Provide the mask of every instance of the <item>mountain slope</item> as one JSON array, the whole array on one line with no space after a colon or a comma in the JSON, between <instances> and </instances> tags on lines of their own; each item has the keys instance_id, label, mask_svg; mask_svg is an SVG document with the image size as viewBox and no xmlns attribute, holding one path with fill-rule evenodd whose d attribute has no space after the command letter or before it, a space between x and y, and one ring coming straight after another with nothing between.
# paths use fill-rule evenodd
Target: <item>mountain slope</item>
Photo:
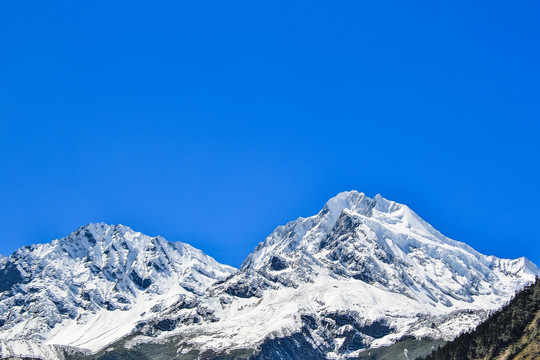
<instances>
[{"instance_id":1,"label":"mountain slope","mask_svg":"<svg viewBox=\"0 0 540 360\"><path fill-rule=\"evenodd\" d=\"M182 338L180 353L212 354L209 358L243 350L252 352L254 358L276 359L315 358L354 358L367 349L393 344L404 337L427 338L450 340L462 332L472 328L486 318L489 312L501 306L540 273L539 269L525 258L506 260L480 254L465 244L446 238L407 207L377 196L371 199L359 192L344 192L330 200L318 214L308 218L300 218L276 229L244 262L240 271L223 282L210 287L194 308L172 308L160 316L173 325L161 332L152 321L141 328L140 335L127 346L178 336Z\"/></svg>"},{"instance_id":2,"label":"mountain slope","mask_svg":"<svg viewBox=\"0 0 540 360\"><path fill-rule=\"evenodd\" d=\"M467 245L445 237L406 206L376 196L372 199L355 191L341 193L329 200L319 213L307 218L299 218L275 229L246 259L238 272L217 263L189 246L172 244L160 238L150 238L122 227L95 226L91 229L81 228L73 237L19 251L10 258L0 260L3 292L0 298L0 312L6 320L0 330L0 345L1 354L35 354L47 359L81 360L147 359L353 359L404 358L429 353L432 348L476 326L540 274L540 270L525 258L511 260L482 255ZM35 293L44 301L32 300Z\"/></svg>"},{"instance_id":3,"label":"mountain slope","mask_svg":"<svg viewBox=\"0 0 540 360\"><path fill-rule=\"evenodd\" d=\"M49 243L21 248L9 257L0 260L0 349L2 356L13 354L40 356L53 359L56 355L55 345L73 346L84 349L97 350L132 331L138 321L154 316L161 308L165 308L184 297L202 293L215 281L222 280L236 272L234 268L220 264L199 250L181 242L171 243L160 237L151 237L132 230L122 225L113 226L100 223L83 227L66 237Z\"/></svg>"},{"instance_id":4,"label":"mountain slope","mask_svg":"<svg viewBox=\"0 0 540 360\"><path fill-rule=\"evenodd\" d=\"M537 279L535 284L528 287L522 291L505 307L491 316L488 320L481 324L472 332L463 334L425 358L426 360L449 359L498 359L502 360L509 359L536 359L540 357L540 280Z\"/></svg>"}]
</instances>

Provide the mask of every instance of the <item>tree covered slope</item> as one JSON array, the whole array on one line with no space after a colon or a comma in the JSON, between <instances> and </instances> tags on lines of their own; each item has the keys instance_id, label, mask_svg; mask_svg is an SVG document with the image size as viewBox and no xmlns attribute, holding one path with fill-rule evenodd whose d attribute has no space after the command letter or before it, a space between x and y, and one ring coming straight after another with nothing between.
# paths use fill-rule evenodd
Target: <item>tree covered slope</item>
<instances>
[{"instance_id":1,"label":"tree covered slope","mask_svg":"<svg viewBox=\"0 0 540 360\"><path fill-rule=\"evenodd\" d=\"M515 298L506 306L488 318L485 322L481 324L472 332L463 334L424 359L429 360L500 359L531 360L540 358L540 281L537 277L536 282L517 294Z\"/></svg>"}]
</instances>

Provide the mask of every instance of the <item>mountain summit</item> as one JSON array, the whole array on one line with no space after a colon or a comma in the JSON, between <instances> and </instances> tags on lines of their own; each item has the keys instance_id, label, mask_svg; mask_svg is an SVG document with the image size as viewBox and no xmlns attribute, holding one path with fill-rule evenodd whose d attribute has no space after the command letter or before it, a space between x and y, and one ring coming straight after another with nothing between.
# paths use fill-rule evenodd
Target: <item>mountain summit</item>
<instances>
[{"instance_id":1,"label":"mountain summit","mask_svg":"<svg viewBox=\"0 0 540 360\"><path fill-rule=\"evenodd\" d=\"M166 338L182 336L184 351L210 352L217 356L250 350L254 358L274 359L321 358L355 358L368 349L392 344L405 338L448 340L480 323L491 311L500 307L519 289L532 282L540 270L525 258L509 260L483 255L463 243L445 237L406 206L377 196L370 198L359 192L342 192L329 200L319 213L307 218L299 218L275 229L245 260L239 272L226 280L211 287L200 300L197 308L173 310L165 317L176 325L155 336ZM205 330L189 324L185 319L192 319L198 313L212 313L211 318L198 317ZM143 333L155 325L149 324Z\"/></svg>"},{"instance_id":2,"label":"mountain summit","mask_svg":"<svg viewBox=\"0 0 540 360\"><path fill-rule=\"evenodd\" d=\"M466 244L447 238L422 219L407 206L390 201L377 194L373 199L355 191L341 193L327 202L318 214L306 219L300 218L276 229L243 263L242 269L253 269L286 277L296 273L294 264L303 263L303 270L310 269L316 274L318 267L329 270L334 278L354 278L379 288L402 294L429 304L451 306L454 301L474 302L474 296L490 294L496 296L504 294L506 285L504 280L511 274L520 278L524 276L529 282L538 272L538 268L527 259L505 260L480 254Z\"/></svg>"},{"instance_id":3,"label":"mountain summit","mask_svg":"<svg viewBox=\"0 0 540 360\"><path fill-rule=\"evenodd\" d=\"M275 359L343 359L370 358L372 349L413 341L416 349L401 353L413 358L477 325L540 274L540 270L525 258L511 260L482 255L466 244L445 237L406 206L386 199L379 195L371 199L361 192L342 192L327 202L319 213L307 218L299 218L275 229L245 260L239 271L221 264L188 245L147 236L120 225L91 224L60 240L21 249L8 258L0 259L0 350L2 356L21 355L55 359L99 359L130 354L132 358Z\"/></svg>"},{"instance_id":4,"label":"mountain summit","mask_svg":"<svg viewBox=\"0 0 540 360\"><path fill-rule=\"evenodd\" d=\"M212 283L224 279L234 273L237 269L219 263L201 251L181 242L172 243L159 236L151 237L135 231L126 226L97 223L82 227L66 237L44 244L23 247L9 257L0 260L0 344L3 355L13 353L33 354L37 348L39 356L51 357L56 352L46 347L37 347L32 344L43 342L56 345L85 346L103 346L129 333L138 322L153 315L151 310L169 306L182 295L202 294Z\"/></svg>"}]
</instances>

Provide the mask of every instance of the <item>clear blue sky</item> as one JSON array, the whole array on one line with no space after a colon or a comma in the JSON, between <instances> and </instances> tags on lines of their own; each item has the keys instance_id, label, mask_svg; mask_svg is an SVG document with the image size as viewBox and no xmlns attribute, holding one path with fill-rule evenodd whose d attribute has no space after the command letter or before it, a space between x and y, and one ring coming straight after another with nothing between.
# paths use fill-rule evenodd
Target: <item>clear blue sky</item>
<instances>
[{"instance_id":1,"label":"clear blue sky","mask_svg":"<svg viewBox=\"0 0 540 360\"><path fill-rule=\"evenodd\" d=\"M449 237L468 243L479 251L503 257L525 256L540 264L540 140L540 3L536 1L371 1L268 1L91 1L5 1L0 4L0 253L6 256L20 246L59 238L90 222L122 223L149 234L189 242L223 262L238 266L248 253L280 223L317 213L329 198L341 191L354 189L405 203Z\"/></svg>"}]
</instances>

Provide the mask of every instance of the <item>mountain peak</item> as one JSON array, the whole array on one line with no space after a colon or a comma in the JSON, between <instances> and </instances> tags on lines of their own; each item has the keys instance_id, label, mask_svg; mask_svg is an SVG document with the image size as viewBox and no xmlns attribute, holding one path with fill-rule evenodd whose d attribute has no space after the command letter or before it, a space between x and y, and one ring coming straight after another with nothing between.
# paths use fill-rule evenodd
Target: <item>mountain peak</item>
<instances>
[{"instance_id":1,"label":"mountain peak","mask_svg":"<svg viewBox=\"0 0 540 360\"><path fill-rule=\"evenodd\" d=\"M0 261L0 337L16 340L27 339L40 339L47 334L60 343L67 345L77 345L77 339L87 337L86 332L96 328L115 329L115 336L122 336L140 321L152 316L152 312L142 311L146 306L167 307L182 297L203 293L211 284L225 279L237 270L219 262L192 246L179 242L172 243L159 236L151 237L123 225L110 225L103 223L92 223L78 229L64 238L55 240L50 243L21 248L11 256ZM78 333L73 335L69 330L76 322ZM115 322L109 319L109 312L116 313L110 318L119 319ZM12 309L7 320L2 315L8 314L7 309Z\"/></svg>"},{"instance_id":2,"label":"mountain peak","mask_svg":"<svg viewBox=\"0 0 540 360\"><path fill-rule=\"evenodd\" d=\"M319 213L307 218L299 218L275 229L265 241L259 244L253 253L249 255L242 265L242 269L249 266L261 267L260 262L268 253L274 251L289 253L298 249L313 254L319 252L321 242L326 234L331 231L338 221L344 215L367 217L372 217L374 209L382 213L391 213L401 209L408 209L407 207L384 198L378 193L372 200L362 192L353 190L342 192L328 200Z\"/></svg>"},{"instance_id":3,"label":"mountain peak","mask_svg":"<svg viewBox=\"0 0 540 360\"><path fill-rule=\"evenodd\" d=\"M310 356L308 352L300 352L300 357L341 359L356 358L365 349L391 344L410 335L417 338L449 339L479 323L487 314L507 301L515 292L540 274L540 270L526 259L503 259L482 255L466 244L445 237L405 205L385 199L379 194L371 198L357 191L346 191L330 199L316 215L297 219L277 228L248 256L239 272L208 290L202 302L201 309L211 308L216 318L205 322L205 337L192 347L201 352L214 349L205 344L221 343L223 349L246 348L265 341L290 341L306 349L314 343L321 356ZM251 325L244 330L241 325L244 321ZM270 346L272 353L280 350Z\"/></svg>"},{"instance_id":4,"label":"mountain peak","mask_svg":"<svg viewBox=\"0 0 540 360\"><path fill-rule=\"evenodd\" d=\"M91 223L81 227L67 236L56 240L51 243L60 252L68 255L74 259L81 259L94 256L107 251L119 251L122 247L126 250L136 250L148 243L151 237L139 233L124 225L110 225L102 223Z\"/></svg>"},{"instance_id":5,"label":"mountain peak","mask_svg":"<svg viewBox=\"0 0 540 360\"><path fill-rule=\"evenodd\" d=\"M307 218L300 218L276 229L243 263L242 269L252 269L282 276L284 284L298 281L287 274L293 274L292 265L301 264L305 272L317 273L321 267L331 270L332 276L360 279L369 284L431 303L451 306L456 299L467 303L473 301L473 297L481 293L496 293L504 291L491 284L494 277L521 276L529 279L540 273L537 267L526 259L506 260L482 255L464 243L447 238L405 205L388 200L378 194L372 199L358 191L349 191L341 193L329 200L318 214ZM302 275L302 281L310 281L314 276Z\"/></svg>"},{"instance_id":6,"label":"mountain peak","mask_svg":"<svg viewBox=\"0 0 540 360\"><path fill-rule=\"evenodd\" d=\"M129 238L133 239L131 240L140 239L141 232L134 231L131 227L120 224L109 224L102 222L95 223L90 223L84 226L82 226L67 236L59 240L63 240L68 241L78 236L83 235L89 238L101 238L109 234L124 235L128 233L134 235Z\"/></svg>"},{"instance_id":7,"label":"mountain peak","mask_svg":"<svg viewBox=\"0 0 540 360\"><path fill-rule=\"evenodd\" d=\"M354 190L349 191L345 191L338 194L329 200L327 202L323 208L322 212L328 212L334 215L336 219L343 210L347 210L351 212L369 216L374 208L375 209L381 212L388 213L404 208L408 208L406 206L387 199L377 193L373 198L369 198L365 193Z\"/></svg>"},{"instance_id":8,"label":"mountain peak","mask_svg":"<svg viewBox=\"0 0 540 360\"><path fill-rule=\"evenodd\" d=\"M337 195L329 200L327 202L323 208L322 212L329 212L337 216L345 209L355 209L366 208L370 207L370 199L363 193L354 190L350 191L342 192Z\"/></svg>"},{"instance_id":9,"label":"mountain peak","mask_svg":"<svg viewBox=\"0 0 540 360\"><path fill-rule=\"evenodd\" d=\"M299 352L305 358L353 358L367 348L391 344L407 336L449 339L479 323L489 311L497 308L540 273L539 269L524 257L512 260L482 255L467 245L444 236L406 206L386 199L379 194L371 198L358 191L346 191L328 200L320 212L307 218L299 218L275 229L246 259L240 271L219 263L199 250L180 242L170 242L159 236L148 236L123 225L91 223L52 243L22 248L9 257L0 260L0 354L12 354L29 341L46 345L71 347L97 351L128 334L138 334L137 343L159 338L190 339L178 347L184 353L258 348L273 352L272 342L289 341L306 349L317 343L315 356ZM37 346L29 352L47 350L46 346ZM36 353L33 357L56 358Z\"/></svg>"}]
</instances>

